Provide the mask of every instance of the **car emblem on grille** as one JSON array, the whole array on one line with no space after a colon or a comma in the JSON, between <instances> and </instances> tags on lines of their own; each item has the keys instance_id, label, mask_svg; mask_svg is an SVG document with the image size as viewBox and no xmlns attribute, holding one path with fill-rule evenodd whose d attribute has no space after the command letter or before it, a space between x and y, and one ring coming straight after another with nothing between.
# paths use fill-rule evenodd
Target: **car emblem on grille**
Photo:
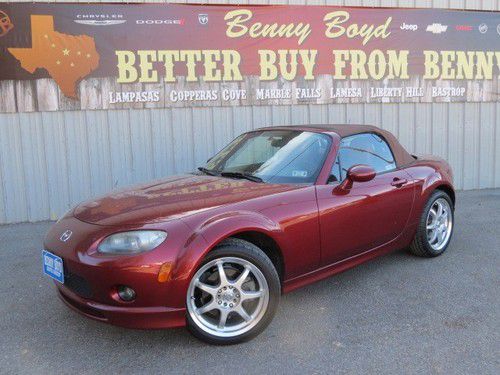
<instances>
[{"instance_id":1,"label":"car emblem on grille","mask_svg":"<svg viewBox=\"0 0 500 375\"><path fill-rule=\"evenodd\" d=\"M73 233L71 230L67 230L61 235L60 240L63 242L67 242L69 240Z\"/></svg>"}]
</instances>

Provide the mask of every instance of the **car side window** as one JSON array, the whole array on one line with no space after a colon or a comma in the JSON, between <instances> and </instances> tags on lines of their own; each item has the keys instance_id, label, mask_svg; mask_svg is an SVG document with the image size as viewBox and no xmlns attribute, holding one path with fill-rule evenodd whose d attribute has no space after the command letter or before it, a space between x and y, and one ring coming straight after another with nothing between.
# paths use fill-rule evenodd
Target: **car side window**
<instances>
[{"instance_id":1,"label":"car side window","mask_svg":"<svg viewBox=\"0 0 500 375\"><path fill-rule=\"evenodd\" d=\"M381 137L373 133L364 133L343 138L340 144L336 159L331 171L330 182L341 181L345 179L348 169L355 165L363 164L372 167L376 173L379 173L395 169L396 165L394 157L390 148L386 141Z\"/></svg>"}]
</instances>

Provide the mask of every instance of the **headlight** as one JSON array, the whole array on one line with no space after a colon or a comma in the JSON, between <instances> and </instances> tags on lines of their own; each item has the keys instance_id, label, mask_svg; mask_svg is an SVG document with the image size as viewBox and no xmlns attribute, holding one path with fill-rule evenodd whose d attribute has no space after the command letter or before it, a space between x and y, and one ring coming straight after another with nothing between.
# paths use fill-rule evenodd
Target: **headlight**
<instances>
[{"instance_id":1,"label":"headlight","mask_svg":"<svg viewBox=\"0 0 500 375\"><path fill-rule=\"evenodd\" d=\"M167 233L163 231L153 230L138 230L136 231L120 232L107 237L98 245L98 252L106 254L134 254L152 250L160 245L167 237Z\"/></svg>"}]
</instances>

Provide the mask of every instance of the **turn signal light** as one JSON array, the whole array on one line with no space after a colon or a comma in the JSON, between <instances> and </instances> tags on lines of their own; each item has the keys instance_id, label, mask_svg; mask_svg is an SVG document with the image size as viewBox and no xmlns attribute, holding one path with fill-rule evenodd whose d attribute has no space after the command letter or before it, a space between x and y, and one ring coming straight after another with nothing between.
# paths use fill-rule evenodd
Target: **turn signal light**
<instances>
[{"instance_id":1,"label":"turn signal light","mask_svg":"<svg viewBox=\"0 0 500 375\"><path fill-rule=\"evenodd\" d=\"M160 270L158 276L158 281L161 283L166 282L168 281L170 277L170 273L172 269L172 264L170 263L164 263L160 268Z\"/></svg>"}]
</instances>

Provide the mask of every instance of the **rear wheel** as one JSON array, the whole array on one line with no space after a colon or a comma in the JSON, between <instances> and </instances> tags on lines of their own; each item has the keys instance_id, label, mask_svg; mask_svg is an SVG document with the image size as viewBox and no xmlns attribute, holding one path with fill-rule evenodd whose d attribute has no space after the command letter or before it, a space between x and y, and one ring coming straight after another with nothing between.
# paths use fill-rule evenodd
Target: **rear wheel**
<instances>
[{"instance_id":1,"label":"rear wheel","mask_svg":"<svg viewBox=\"0 0 500 375\"><path fill-rule=\"evenodd\" d=\"M436 190L429 199L424 208L415 237L410 247L410 251L415 255L425 257L434 257L443 253L447 248L452 236L454 220L453 204L449 196L444 191Z\"/></svg>"},{"instance_id":2,"label":"rear wheel","mask_svg":"<svg viewBox=\"0 0 500 375\"><path fill-rule=\"evenodd\" d=\"M187 294L187 323L190 330L196 337L213 344L233 344L248 340L260 333L271 321L275 313L280 297L280 283L278 275L270 259L256 246L248 242L237 239L230 239L225 241L209 254L202 265L191 279Z\"/></svg>"}]
</instances>

